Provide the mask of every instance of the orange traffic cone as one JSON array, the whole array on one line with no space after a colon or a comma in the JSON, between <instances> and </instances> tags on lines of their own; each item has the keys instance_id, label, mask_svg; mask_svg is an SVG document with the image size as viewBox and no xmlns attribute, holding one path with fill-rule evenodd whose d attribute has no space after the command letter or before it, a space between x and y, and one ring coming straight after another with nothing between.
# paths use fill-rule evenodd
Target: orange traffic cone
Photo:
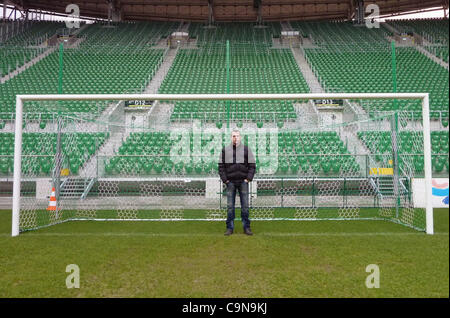
<instances>
[{"instance_id":1,"label":"orange traffic cone","mask_svg":"<svg viewBox=\"0 0 450 318\"><path fill-rule=\"evenodd\" d=\"M53 186L52 191L49 201L49 205L47 209L49 211L56 211L57 206L56 205L56 201L55 186L54 188Z\"/></svg>"}]
</instances>

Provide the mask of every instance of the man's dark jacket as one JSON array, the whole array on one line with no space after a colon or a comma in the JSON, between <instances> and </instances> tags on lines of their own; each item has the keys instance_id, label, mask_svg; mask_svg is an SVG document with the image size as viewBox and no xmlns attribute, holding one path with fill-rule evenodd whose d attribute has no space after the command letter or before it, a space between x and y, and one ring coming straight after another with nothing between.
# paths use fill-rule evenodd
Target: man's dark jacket
<instances>
[{"instance_id":1,"label":"man's dark jacket","mask_svg":"<svg viewBox=\"0 0 450 318\"><path fill-rule=\"evenodd\" d=\"M255 158L251 150L247 146L241 143L236 146L232 144L223 148L219 160L218 169L221 180L225 183L227 180L233 182L241 182L246 178L249 182L253 180L256 168L255 162Z\"/></svg>"}]
</instances>

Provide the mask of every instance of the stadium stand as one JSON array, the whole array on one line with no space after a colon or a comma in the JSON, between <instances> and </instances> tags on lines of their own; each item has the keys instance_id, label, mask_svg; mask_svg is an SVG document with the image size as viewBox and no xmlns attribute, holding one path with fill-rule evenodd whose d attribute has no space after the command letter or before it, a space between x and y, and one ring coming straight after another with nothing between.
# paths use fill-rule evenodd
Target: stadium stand
<instances>
[{"instance_id":1,"label":"stadium stand","mask_svg":"<svg viewBox=\"0 0 450 318\"><path fill-rule=\"evenodd\" d=\"M164 57L164 50L150 48L171 31L174 23L119 23L113 27L101 23L90 25L81 32L82 44L75 48L65 48L64 53L64 68L62 89L64 93L127 93L142 92L158 68ZM46 127L48 122L52 122L56 108L65 114L76 113L98 116L108 107L108 102L97 103L85 101L67 101L54 104L47 104L45 108L41 102L26 102L24 108L28 120L35 119L43 133L25 133L24 138L25 155L27 149L36 153L36 149L41 147L39 142L47 139L48 147L53 152L43 151L41 155L48 155L35 160L31 160L29 165L25 164L23 169L32 169L36 176L49 175L48 156L53 155L56 144L56 134L49 138ZM58 94L59 53L56 51L0 86L0 129L5 128L5 122L14 120L15 94ZM71 174L75 176L83 165L97 150L109 136L102 133L81 133L73 137L76 141L66 153ZM13 133L0 133L3 143L1 154L1 174L6 175L12 174L13 164ZM148 39L134 32L139 29L145 29ZM51 36L51 30L55 31L61 25L56 22L46 34ZM33 37L28 35L27 40L33 42ZM42 32L32 32L41 36Z\"/></svg>"},{"instance_id":2,"label":"stadium stand","mask_svg":"<svg viewBox=\"0 0 450 318\"><path fill-rule=\"evenodd\" d=\"M84 40L79 47L65 49L64 56L63 93L135 93L143 91L160 65L164 55L164 50L150 48L160 37L166 34L170 28L169 26L163 27L159 24L148 29L154 31L148 39L135 35L136 25L127 23L121 23L113 27L100 24L92 25L82 31L80 35ZM0 110L5 113L14 112L15 95L20 93L33 94L50 94L58 92L58 86L59 52L54 52L36 64L0 86L1 99L0 104ZM106 108L108 103L75 102L60 103L65 112L82 112L99 114ZM32 103L25 104L25 111L35 113L45 112L38 103ZM134 45L125 45L125 41ZM6 120L11 117L4 115Z\"/></svg>"},{"instance_id":3,"label":"stadium stand","mask_svg":"<svg viewBox=\"0 0 450 318\"><path fill-rule=\"evenodd\" d=\"M0 43L0 78L12 72L45 51L45 42L58 31L57 30L62 28L64 24L44 21L36 21L38 22L33 22L31 26L20 33L7 40L6 42Z\"/></svg>"},{"instance_id":4,"label":"stadium stand","mask_svg":"<svg viewBox=\"0 0 450 318\"><path fill-rule=\"evenodd\" d=\"M388 20L388 23L396 28L400 32L403 34L411 34L419 36L419 40L428 51L448 63L449 61L449 28L448 19L416 19L412 20Z\"/></svg>"},{"instance_id":5,"label":"stadium stand","mask_svg":"<svg viewBox=\"0 0 450 318\"><path fill-rule=\"evenodd\" d=\"M393 90L392 77L392 56L390 44L388 40L391 35L386 29L370 29L354 27L351 23L313 22L299 22L293 24L303 34L313 39L315 47L304 49L306 58L310 64L321 84L329 92L388 92ZM396 51L397 59L397 92L430 92L430 99L431 117L436 119L441 118L448 122L449 93L448 84L448 71L412 47L397 47ZM394 101L388 103L365 105L367 112L372 115L377 112L393 110ZM409 102L399 100L398 105L401 109L407 107L412 110L412 118L421 119L421 105L417 102L414 106Z\"/></svg>"},{"instance_id":6,"label":"stadium stand","mask_svg":"<svg viewBox=\"0 0 450 318\"><path fill-rule=\"evenodd\" d=\"M257 29L252 23L218 23L212 28L200 23L189 23L189 37L195 40L196 46L177 49L175 60L159 89L159 93L227 93L226 62L226 40L230 40L230 93L308 93L310 89L298 67L291 48L274 48L272 39L281 37L281 23L272 21ZM164 22L98 23L85 26L77 36L80 40L76 46L65 48L63 93L138 93L144 91L163 62L168 49L154 48L177 30L178 23ZM305 38L309 38L311 45L302 48L305 57L323 88L328 92L392 92L392 72L390 42L394 34L386 28L370 29L355 26L347 22L290 22L291 26ZM365 171L337 132L285 132L278 133L278 150L281 164L278 173L287 174L314 173L325 176L348 172ZM150 133L126 133L116 150L104 165L106 175L181 173L206 174L215 173L217 167L206 158L185 165L164 159L172 151L175 141L170 139L167 132L157 131ZM448 71L412 47L397 47L398 92L430 92L432 117L441 120L443 126L448 127ZM15 95L20 93L33 94L58 93L58 52L54 52L0 86L0 129L5 128L5 122L13 119ZM260 128L268 124L276 124L281 130L286 122L295 122L299 118L292 101L230 101L231 122L242 128L242 123L253 124ZM50 103L45 111L40 103L26 103L25 108L28 118L34 118L42 133L25 133L27 145L37 145L41 134L48 134L47 123L51 121L56 106L65 113L86 114L98 116L108 108L109 103L73 102ZM184 101L175 103L169 119L171 125L198 120L221 127L227 118L227 102ZM77 152L69 153L71 174L76 175L80 169L110 136L102 133L90 131L75 137ZM448 166L442 158L448 158L448 140L439 132L433 132L434 172L448 171ZM1 174L7 175L12 173L12 134L6 131L0 135L4 142L1 149ZM11 39L11 43L37 43L36 38L48 37L58 29L59 23L48 27L29 31L30 35ZM386 152L389 141L366 132L357 136L372 153L378 147ZM371 116L393 110L395 105L391 103L367 103L360 105ZM410 119L421 118L421 106L399 101L398 106L414 110ZM37 175L47 175L51 169L38 160L31 164ZM424 22L423 28L437 39L439 32L433 23ZM207 146L211 139L202 139L202 145ZM408 143L402 143L406 153L409 149ZM402 141L407 139L407 132L402 132ZM422 172L419 162L415 172ZM51 148L56 147L52 136ZM368 143L371 138L377 142Z\"/></svg>"},{"instance_id":7,"label":"stadium stand","mask_svg":"<svg viewBox=\"0 0 450 318\"><path fill-rule=\"evenodd\" d=\"M147 48L157 44L160 40L168 37L172 32L176 30L178 23L174 22L133 22L131 23L124 22L120 23L96 23L83 30L79 35L86 40L79 46L83 49L89 51L89 48L99 50L107 51L111 48L115 51L139 51L143 48Z\"/></svg>"},{"instance_id":8,"label":"stadium stand","mask_svg":"<svg viewBox=\"0 0 450 318\"><path fill-rule=\"evenodd\" d=\"M31 173L36 176L50 176L53 169L53 159L56 153L57 137L57 133L24 133L23 138L22 150L25 157L23 161L22 170L23 173ZM61 145L62 152L67 160L62 164L64 168L68 169L72 175L76 175L85 162L91 157L104 142L108 135L107 133L79 133L62 136ZM0 173L3 175L8 175L13 172L14 158L14 133L0 133ZM29 156L38 153L38 156Z\"/></svg>"},{"instance_id":9,"label":"stadium stand","mask_svg":"<svg viewBox=\"0 0 450 318\"><path fill-rule=\"evenodd\" d=\"M189 32L196 39L199 46L210 45L215 45L219 43L225 44L228 39L232 43L244 43L271 46L273 34L277 34L279 35L281 27L274 26L274 24L270 24L263 28L256 28L253 23L248 23L243 22L239 23L219 23L210 28L205 28L203 23L191 23L189 27Z\"/></svg>"},{"instance_id":10,"label":"stadium stand","mask_svg":"<svg viewBox=\"0 0 450 318\"><path fill-rule=\"evenodd\" d=\"M175 60L158 93L227 93L226 64L226 39L230 39L230 65L232 70L230 77L230 93L286 93L291 92L304 93L309 92L309 88L297 65L290 49L279 49L271 48L274 34L279 36L280 29L272 26L265 28L254 28L252 23L237 23L232 25L220 24L215 28L204 28L199 24L190 24L190 34L197 39L198 49L180 49ZM295 120L296 116L292 103L274 101L264 103L244 102L231 104L231 121L236 122L250 122L257 123L259 127L268 122L277 122L281 126L284 121ZM225 120L226 110L224 103L197 102L178 102L175 106L171 119L173 122L180 121L190 121L197 119L216 123L219 128Z\"/></svg>"},{"instance_id":11,"label":"stadium stand","mask_svg":"<svg viewBox=\"0 0 450 318\"><path fill-rule=\"evenodd\" d=\"M181 150L176 144L180 142L180 138L171 140L169 132L157 132L153 133L132 133L119 149L118 156L113 157L105 166L106 175L146 175L171 174L196 175L217 174L217 162L210 156L205 156L197 160L186 163L180 162L174 163L170 158L170 154L174 151L179 151L178 155L182 155ZM336 132L283 132L278 134L278 155L280 164L277 174L283 174L295 175L299 173L313 172L322 175L330 175L342 173L359 171L360 167L348 150ZM267 154L271 150L255 148L257 172L262 166L269 166L271 162L260 162L259 157ZM208 144L213 140L211 135L203 135L201 141L201 146L208 148ZM194 148L193 136L191 133L188 147ZM243 134L243 143L248 144L249 134ZM222 133L221 138L225 144L229 137ZM218 149L211 148L212 154Z\"/></svg>"},{"instance_id":12,"label":"stadium stand","mask_svg":"<svg viewBox=\"0 0 450 318\"><path fill-rule=\"evenodd\" d=\"M432 155L432 167L435 175L443 173L443 176L448 175L449 171L449 159L448 155L449 149L449 140L448 131L431 131ZM364 143L367 148L374 154L377 161L381 163L384 157L388 156L392 161L392 140L389 132L377 131L373 131L369 132L359 132L358 136ZM400 169L405 169L407 164L405 161L410 161L409 165L414 169L414 172L418 175L424 173L423 144L421 154L413 151L414 146L411 141L413 132L404 131L400 133L399 153L401 154L401 159L399 163Z\"/></svg>"}]
</instances>

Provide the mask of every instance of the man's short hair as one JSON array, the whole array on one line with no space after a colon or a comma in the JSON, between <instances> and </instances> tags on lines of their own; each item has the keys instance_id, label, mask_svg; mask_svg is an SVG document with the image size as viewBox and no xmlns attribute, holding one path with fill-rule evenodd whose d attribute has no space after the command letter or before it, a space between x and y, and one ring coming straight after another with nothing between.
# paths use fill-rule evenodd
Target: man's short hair
<instances>
[{"instance_id":1,"label":"man's short hair","mask_svg":"<svg viewBox=\"0 0 450 318\"><path fill-rule=\"evenodd\" d=\"M232 131L232 134L235 133L235 132L240 134L240 132L238 128L234 128Z\"/></svg>"}]
</instances>

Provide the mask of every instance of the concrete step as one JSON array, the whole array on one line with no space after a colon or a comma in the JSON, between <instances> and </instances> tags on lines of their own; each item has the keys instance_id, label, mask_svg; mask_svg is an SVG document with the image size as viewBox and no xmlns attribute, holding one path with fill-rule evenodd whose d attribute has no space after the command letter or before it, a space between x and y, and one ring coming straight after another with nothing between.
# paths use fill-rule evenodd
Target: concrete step
<instances>
[{"instance_id":1,"label":"concrete step","mask_svg":"<svg viewBox=\"0 0 450 318\"><path fill-rule=\"evenodd\" d=\"M295 48L291 48L291 50L293 54L298 66L312 93L324 93L325 91L322 87L320 83L314 74L302 52L301 49Z\"/></svg>"},{"instance_id":2,"label":"concrete step","mask_svg":"<svg viewBox=\"0 0 450 318\"><path fill-rule=\"evenodd\" d=\"M148 94L156 94L170 69L171 66L176 56L177 50L178 49L169 49L166 56L165 57L163 62L157 71L148 85L145 89L143 93Z\"/></svg>"},{"instance_id":3,"label":"concrete step","mask_svg":"<svg viewBox=\"0 0 450 318\"><path fill-rule=\"evenodd\" d=\"M282 21L284 22L280 22L282 29L282 31L292 31L294 30L291 25L289 21Z\"/></svg>"},{"instance_id":4,"label":"concrete step","mask_svg":"<svg viewBox=\"0 0 450 318\"><path fill-rule=\"evenodd\" d=\"M419 45L416 45L415 48L420 52L436 63L448 70L449 68L449 63L448 63L444 61L440 58L436 56L428 51L423 47Z\"/></svg>"},{"instance_id":5,"label":"concrete step","mask_svg":"<svg viewBox=\"0 0 450 318\"><path fill-rule=\"evenodd\" d=\"M86 195L92 186L92 182L95 181L92 176L91 178L70 178L61 183L60 196L61 199L68 198L81 198Z\"/></svg>"},{"instance_id":6,"label":"concrete step","mask_svg":"<svg viewBox=\"0 0 450 318\"><path fill-rule=\"evenodd\" d=\"M12 208L12 197L0 197L0 209L5 210L13 209Z\"/></svg>"}]
</instances>

